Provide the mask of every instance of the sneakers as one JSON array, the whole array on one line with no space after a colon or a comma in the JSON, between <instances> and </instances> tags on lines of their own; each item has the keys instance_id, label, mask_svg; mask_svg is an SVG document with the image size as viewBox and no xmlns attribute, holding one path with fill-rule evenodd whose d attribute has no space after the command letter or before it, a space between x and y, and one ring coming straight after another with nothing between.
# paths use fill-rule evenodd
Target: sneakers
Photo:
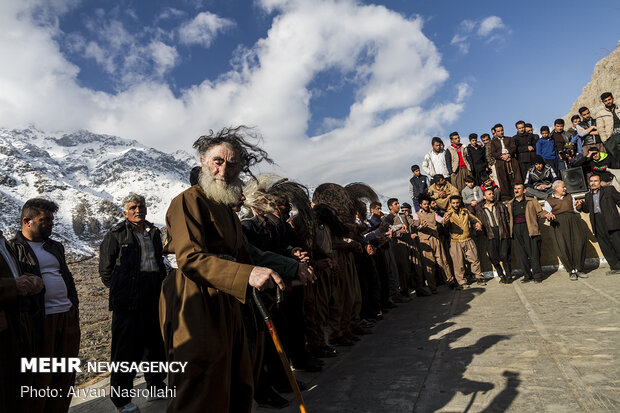
<instances>
[{"instance_id":1,"label":"sneakers","mask_svg":"<svg viewBox=\"0 0 620 413\"><path fill-rule=\"evenodd\" d=\"M521 279L521 283L528 283L533 280L533 279L529 277L525 277L525 276Z\"/></svg>"},{"instance_id":2,"label":"sneakers","mask_svg":"<svg viewBox=\"0 0 620 413\"><path fill-rule=\"evenodd\" d=\"M606 275L616 275L620 274L620 269L613 269L611 270L606 272Z\"/></svg>"},{"instance_id":3,"label":"sneakers","mask_svg":"<svg viewBox=\"0 0 620 413\"><path fill-rule=\"evenodd\" d=\"M130 402L130 403L118 408L118 412L123 413L138 413L141 411L140 410L137 405L133 404L135 403Z\"/></svg>"},{"instance_id":4,"label":"sneakers","mask_svg":"<svg viewBox=\"0 0 620 413\"><path fill-rule=\"evenodd\" d=\"M590 277L585 273L581 272L576 273L578 274L578 278L586 279Z\"/></svg>"},{"instance_id":5,"label":"sneakers","mask_svg":"<svg viewBox=\"0 0 620 413\"><path fill-rule=\"evenodd\" d=\"M576 271L572 271L569 276L569 279L572 281L577 281L579 277L578 276L577 272Z\"/></svg>"},{"instance_id":6,"label":"sneakers","mask_svg":"<svg viewBox=\"0 0 620 413\"><path fill-rule=\"evenodd\" d=\"M487 284L486 280L484 278L481 278L477 279L477 285L482 286L486 286Z\"/></svg>"}]
</instances>

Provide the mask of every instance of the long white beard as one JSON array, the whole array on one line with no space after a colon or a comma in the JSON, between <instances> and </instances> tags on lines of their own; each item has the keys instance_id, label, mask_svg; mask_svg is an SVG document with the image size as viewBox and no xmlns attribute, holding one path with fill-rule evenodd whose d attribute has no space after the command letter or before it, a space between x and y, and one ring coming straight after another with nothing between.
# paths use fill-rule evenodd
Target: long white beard
<instances>
[{"instance_id":1,"label":"long white beard","mask_svg":"<svg viewBox=\"0 0 620 413\"><path fill-rule=\"evenodd\" d=\"M231 206L239 203L241 199L243 183L239 177L234 178L232 182L227 182L220 178L215 178L208 172L201 172L199 179L199 183L208 198L216 202Z\"/></svg>"}]
</instances>

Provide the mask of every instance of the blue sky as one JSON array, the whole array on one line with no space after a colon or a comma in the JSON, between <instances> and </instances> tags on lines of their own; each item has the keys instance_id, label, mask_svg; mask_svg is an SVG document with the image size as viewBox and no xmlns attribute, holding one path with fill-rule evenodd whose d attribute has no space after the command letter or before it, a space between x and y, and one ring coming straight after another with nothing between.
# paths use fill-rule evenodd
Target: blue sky
<instances>
[{"instance_id":1,"label":"blue sky","mask_svg":"<svg viewBox=\"0 0 620 413\"><path fill-rule=\"evenodd\" d=\"M166 151L190 150L194 138L211 129L238 123L254 125L264 133L265 145L280 167L276 171L306 183L366 181L385 194L405 198L410 164L420 162L433 135L445 137L454 129L463 135L486 132L498 121L512 134L514 121L523 119L539 126L566 114L591 75L595 63L615 49L620 38L620 4L615 0L602 0L585 4L577 1L465 2L275 0L222 1L218 0L142 1L16 0L0 4L0 22L5 31L0 41L0 55L5 63L0 70L0 126L15 128L30 124L49 131L83 129L130 138Z\"/></svg>"}]
</instances>

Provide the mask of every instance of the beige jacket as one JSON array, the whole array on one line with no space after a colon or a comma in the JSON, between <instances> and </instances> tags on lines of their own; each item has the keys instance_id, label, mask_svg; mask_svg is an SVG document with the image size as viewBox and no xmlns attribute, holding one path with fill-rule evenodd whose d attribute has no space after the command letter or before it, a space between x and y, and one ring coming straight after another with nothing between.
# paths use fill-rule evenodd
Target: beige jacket
<instances>
[{"instance_id":1,"label":"beige jacket","mask_svg":"<svg viewBox=\"0 0 620 413\"><path fill-rule=\"evenodd\" d=\"M596 122L597 130L602 141L604 144L609 138L613 130L613 118L612 111L608 110L605 106L601 106L597 112L596 118ZM614 111L618 117L620 117L620 113L618 104L615 104Z\"/></svg>"},{"instance_id":2,"label":"beige jacket","mask_svg":"<svg viewBox=\"0 0 620 413\"><path fill-rule=\"evenodd\" d=\"M457 214L451 207L446 213L451 213L449 220L444 220L443 224L448 230L450 234L452 242L464 242L470 240L472 233L470 225L477 223L483 224L476 216L472 214L465 208L461 208Z\"/></svg>"}]
</instances>

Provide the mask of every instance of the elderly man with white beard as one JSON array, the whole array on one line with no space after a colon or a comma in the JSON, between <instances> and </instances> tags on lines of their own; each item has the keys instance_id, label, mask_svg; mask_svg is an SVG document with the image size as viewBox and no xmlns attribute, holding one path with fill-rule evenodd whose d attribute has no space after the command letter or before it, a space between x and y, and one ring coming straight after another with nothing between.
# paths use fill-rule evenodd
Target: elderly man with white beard
<instances>
[{"instance_id":1,"label":"elderly man with white beard","mask_svg":"<svg viewBox=\"0 0 620 413\"><path fill-rule=\"evenodd\" d=\"M239 202L242 195L240 173L251 174L250 167L262 161L272 162L264 151L249 141L258 137L251 129L242 126L235 128L225 128L218 132L200 137L194 144L200 155L202 170L198 185L191 187L172 200L166 216L169 252L176 254L178 269L175 275L167 278L163 285L160 306L160 319L168 360L188 362L184 373L171 374L168 386L176 389L176 397L169 399L167 412L250 412L252 404L253 388L252 366L244 331L240 304L249 300L250 286L262 290L277 285L284 289L283 279L273 270L252 265L252 260L244 244L243 234L239 220L231 207Z\"/></svg>"}]
</instances>

